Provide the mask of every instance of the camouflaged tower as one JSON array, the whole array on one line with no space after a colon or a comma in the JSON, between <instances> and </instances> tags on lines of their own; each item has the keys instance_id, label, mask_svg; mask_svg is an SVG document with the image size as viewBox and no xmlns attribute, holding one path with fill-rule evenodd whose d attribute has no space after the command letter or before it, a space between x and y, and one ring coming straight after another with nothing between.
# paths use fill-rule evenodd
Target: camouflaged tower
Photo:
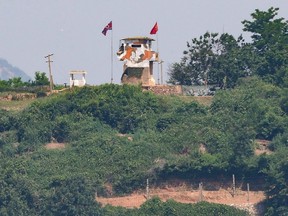
<instances>
[{"instance_id":1,"label":"camouflaged tower","mask_svg":"<svg viewBox=\"0 0 288 216\"><path fill-rule=\"evenodd\" d=\"M124 38L120 40L120 45L119 50L117 54L119 60L124 62L123 69L123 73L120 81L124 84L128 83L131 84L140 84L143 86L155 86L155 81L153 77L153 62L158 61L158 53L157 53L151 49L152 42L154 39L146 37L131 37L129 38Z\"/></svg>"}]
</instances>

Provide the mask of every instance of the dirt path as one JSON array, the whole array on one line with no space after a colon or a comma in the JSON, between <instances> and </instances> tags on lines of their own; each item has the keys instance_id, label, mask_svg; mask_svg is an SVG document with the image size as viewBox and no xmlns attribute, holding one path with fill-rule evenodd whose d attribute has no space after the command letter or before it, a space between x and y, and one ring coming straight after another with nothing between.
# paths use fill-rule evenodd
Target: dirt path
<instances>
[{"instance_id":1,"label":"dirt path","mask_svg":"<svg viewBox=\"0 0 288 216\"><path fill-rule=\"evenodd\" d=\"M229 205L230 206L234 206L243 209L247 210L253 215L257 215L255 207L257 204L265 199L264 193L261 191L250 191L248 201L248 195L246 191L237 190L234 198L228 190L221 189L217 191L203 191L202 193L203 201ZM150 189L150 197L157 196L163 201L167 201L168 199L172 199L178 202L185 203L197 203L200 199L200 192L195 190L188 190L176 187L171 187L163 189ZM128 208L137 208L146 201L146 193L134 193L130 195L122 197L110 197L112 198L97 197L96 200L102 204L105 205L109 204L113 206L120 206Z\"/></svg>"}]
</instances>

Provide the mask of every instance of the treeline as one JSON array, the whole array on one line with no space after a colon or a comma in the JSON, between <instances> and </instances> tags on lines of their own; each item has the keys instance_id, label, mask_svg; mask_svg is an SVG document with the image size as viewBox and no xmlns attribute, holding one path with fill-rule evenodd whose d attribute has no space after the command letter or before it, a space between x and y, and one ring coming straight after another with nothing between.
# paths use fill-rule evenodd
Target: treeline
<instances>
[{"instance_id":1,"label":"treeline","mask_svg":"<svg viewBox=\"0 0 288 216\"><path fill-rule=\"evenodd\" d=\"M242 21L243 27L243 31L248 33L252 36L248 42L241 35L236 38L232 35L228 33L215 33L207 32L198 38L193 38L191 42L187 42L187 50L184 51L181 61L171 64L169 73L170 77L169 82L175 84L185 85L209 83L208 84L217 86L224 89L234 87L239 78L247 77L256 75L268 82L278 86L284 87L288 87L288 74L287 70L288 64L288 56L287 52L288 46L288 22L283 18L277 18L279 8L270 7L267 11L261 11L257 9L251 15L252 20L246 20Z\"/></svg>"},{"instance_id":2,"label":"treeline","mask_svg":"<svg viewBox=\"0 0 288 216\"><path fill-rule=\"evenodd\" d=\"M31 80L27 81L22 81L22 79L21 77L17 77L11 78L7 80L0 80L0 92L11 91L26 91L26 92L32 89L32 87L37 87L46 86L50 83L48 78L46 75L46 73L37 71L36 73L35 71L35 76L33 81Z\"/></svg>"}]
</instances>

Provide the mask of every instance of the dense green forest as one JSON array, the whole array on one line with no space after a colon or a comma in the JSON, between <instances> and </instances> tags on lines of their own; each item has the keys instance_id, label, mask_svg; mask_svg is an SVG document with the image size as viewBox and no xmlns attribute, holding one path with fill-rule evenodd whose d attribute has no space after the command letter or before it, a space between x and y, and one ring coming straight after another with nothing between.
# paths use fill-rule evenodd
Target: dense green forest
<instances>
[{"instance_id":1,"label":"dense green forest","mask_svg":"<svg viewBox=\"0 0 288 216\"><path fill-rule=\"evenodd\" d=\"M109 84L79 88L35 100L32 104L20 111L0 109L0 215L221 215L247 215L246 212L226 206L202 202L192 205L176 203L172 200L165 203L156 198L150 199L138 209L127 209L109 206L103 207L95 200L95 193L105 196L109 195L105 185L112 185L114 195L121 195L129 193L136 189L145 188L146 178L150 179L151 184L176 176L188 179L225 177L235 173L239 179L259 178L264 180L265 184L267 215L285 215L288 211L288 141L288 108L287 71L288 59L283 49L287 49L287 23L280 19L272 20L278 10L272 8L267 12L255 11L256 22L247 21L243 23L246 30L264 23L257 23L263 15L266 23L273 23L278 25L267 25L277 32L276 37L284 43L268 44L258 37L262 33L255 33L253 44L248 45L260 48L254 60L261 63L250 68L246 67L248 74L234 76L239 68L232 73L221 73L219 68L212 81L224 87L216 92L211 105L205 106L192 100L184 99L180 96L159 96L147 91L143 92L140 86L121 85ZM256 139L262 139L270 141L269 147L273 154L254 155L257 147ZM203 79L210 65L225 65L221 60L228 58L213 55L212 59L202 65ZM46 149L46 143L55 142L65 143L64 149ZM206 152L199 151L199 146L205 146ZM44 74L37 79L46 81ZM171 76L176 83L177 77ZM184 67L185 63L178 63ZM265 42L267 46L262 47Z\"/></svg>"}]
</instances>

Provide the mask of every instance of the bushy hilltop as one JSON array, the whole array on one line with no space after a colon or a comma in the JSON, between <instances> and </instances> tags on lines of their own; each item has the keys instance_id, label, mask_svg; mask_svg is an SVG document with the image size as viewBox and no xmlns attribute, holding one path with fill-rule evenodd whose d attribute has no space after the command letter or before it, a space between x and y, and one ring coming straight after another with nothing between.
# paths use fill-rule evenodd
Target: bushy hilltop
<instances>
[{"instance_id":1,"label":"bushy hilltop","mask_svg":"<svg viewBox=\"0 0 288 216\"><path fill-rule=\"evenodd\" d=\"M214 97L211 106L204 106L192 100L188 100L178 96L157 96L149 92L142 92L141 87L135 86L109 84L78 89L37 100L21 112L12 112L0 110L0 158L1 162L0 185L0 215L18 214L41 215L75 215L80 212L90 215L110 215L106 212L120 211L109 207L101 208L94 200L95 193L105 195L130 193L135 189L144 188L148 177L152 184L173 176L190 179L237 175L238 179L265 178L266 186L268 212L272 213L287 212L287 197L288 165L287 161L288 145L287 90L264 82L255 77L240 80L235 89L218 91ZM256 139L269 140L271 155L255 155L254 151L257 146ZM49 143L59 143L65 148L57 149L48 149ZM160 206L158 200L146 204ZM127 214L128 210L121 209ZM242 211L239 215L247 214Z\"/></svg>"}]
</instances>

